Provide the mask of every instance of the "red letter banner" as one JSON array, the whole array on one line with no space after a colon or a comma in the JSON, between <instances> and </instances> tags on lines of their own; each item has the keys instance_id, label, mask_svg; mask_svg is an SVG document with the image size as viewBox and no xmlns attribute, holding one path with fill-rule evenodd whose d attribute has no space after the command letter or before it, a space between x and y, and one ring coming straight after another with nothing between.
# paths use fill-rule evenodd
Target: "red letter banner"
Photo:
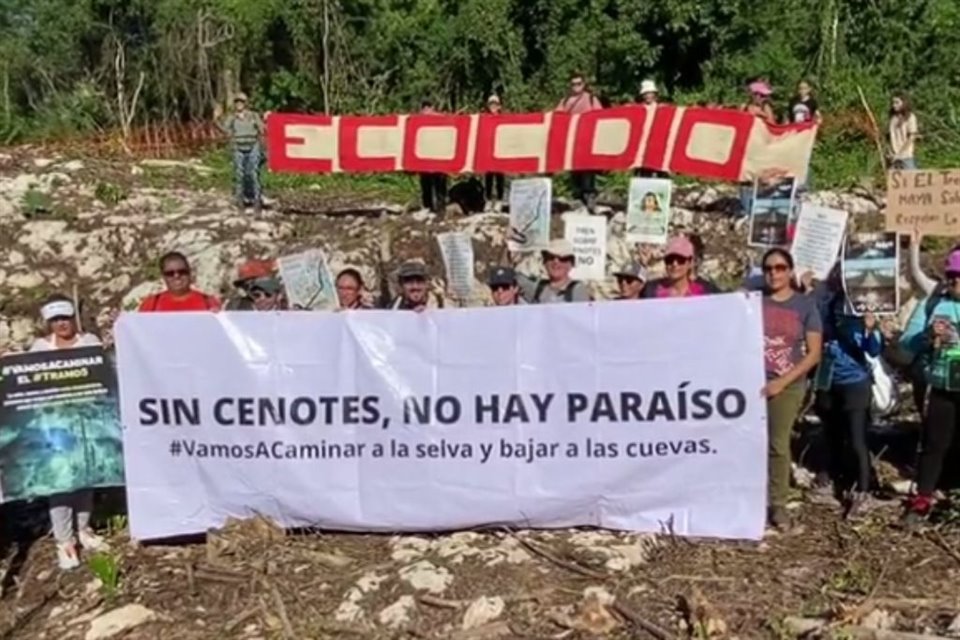
<instances>
[{"instance_id":1,"label":"red letter banner","mask_svg":"<svg viewBox=\"0 0 960 640\"><path fill-rule=\"evenodd\" d=\"M689 176L730 181L748 181L765 174L792 175L804 180L817 129L814 124L775 126L742 111L672 106L628 105L576 115L560 113L351 116L327 116L274 113L267 118L268 165L272 171L305 173L409 171L413 172L530 174L577 170L615 171L643 167Z\"/></svg>"}]
</instances>

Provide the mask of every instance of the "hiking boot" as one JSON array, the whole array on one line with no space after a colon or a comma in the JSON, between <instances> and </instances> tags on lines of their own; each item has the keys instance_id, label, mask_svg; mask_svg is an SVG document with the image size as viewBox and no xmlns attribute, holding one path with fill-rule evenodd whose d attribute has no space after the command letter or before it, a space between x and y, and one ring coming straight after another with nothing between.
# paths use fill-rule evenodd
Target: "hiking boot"
<instances>
[{"instance_id":1,"label":"hiking boot","mask_svg":"<svg viewBox=\"0 0 960 640\"><path fill-rule=\"evenodd\" d=\"M59 568L64 571L72 570L80 566L80 562L75 543L72 541L64 543L57 543L57 559Z\"/></svg>"},{"instance_id":2,"label":"hiking boot","mask_svg":"<svg viewBox=\"0 0 960 640\"><path fill-rule=\"evenodd\" d=\"M854 491L849 494L844 515L845 519L856 519L861 517L871 510L874 505L870 493L858 491Z\"/></svg>"},{"instance_id":3,"label":"hiking boot","mask_svg":"<svg viewBox=\"0 0 960 640\"><path fill-rule=\"evenodd\" d=\"M784 532L790 529L791 523L791 518L786 508L782 506L769 507L768 514L769 525L779 531Z\"/></svg>"},{"instance_id":4,"label":"hiking boot","mask_svg":"<svg viewBox=\"0 0 960 640\"><path fill-rule=\"evenodd\" d=\"M908 500L905 510L901 517L901 524L906 528L914 528L919 526L925 522L932 508L932 499L928 496L916 495Z\"/></svg>"},{"instance_id":5,"label":"hiking boot","mask_svg":"<svg viewBox=\"0 0 960 640\"><path fill-rule=\"evenodd\" d=\"M97 535L90 529L81 529L78 534L79 542L83 549L91 551L103 551L109 549L109 546L103 538Z\"/></svg>"},{"instance_id":6,"label":"hiking boot","mask_svg":"<svg viewBox=\"0 0 960 640\"><path fill-rule=\"evenodd\" d=\"M246 208L246 202L244 198L240 197L234 199L233 204L235 208L241 212L244 212Z\"/></svg>"},{"instance_id":7,"label":"hiking boot","mask_svg":"<svg viewBox=\"0 0 960 640\"><path fill-rule=\"evenodd\" d=\"M840 502L837 497L837 492L831 480L827 477L818 476L815 480L810 491L810 502L814 504L830 506L840 506Z\"/></svg>"},{"instance_id":8,"label":"hiking boot","mask_svg":"<svg viewBox=\"0 0 960 640\"><path fill-rule=\"evenodd\" d=\"M261 217L263 209L261 200L254 201L253 210L253 215L257 217Z\"/></svg>"}]
</instances>

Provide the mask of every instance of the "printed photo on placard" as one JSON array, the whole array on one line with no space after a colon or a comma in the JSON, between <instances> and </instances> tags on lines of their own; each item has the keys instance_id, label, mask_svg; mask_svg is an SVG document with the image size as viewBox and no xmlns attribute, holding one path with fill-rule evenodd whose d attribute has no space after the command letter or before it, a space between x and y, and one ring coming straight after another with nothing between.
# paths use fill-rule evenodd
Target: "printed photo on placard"
<instances>
[{"instance_id":1,"label":"printed photo on placard","mask_svg":"<svg viewBox=\"0 0 960 640\"><path fill-rule=\"evenodd\" d=\"M23 353L3 357L0 361L2 402L0 406L0 500L5 501L36 498L88 488L123 485L124 481L122 430L119 416L117 379L115 369L100 346L74 349Z\"/></svg>"},{"instance_id":2,"label":"printed photo on placard","mask_svg":"<svg viewBox=\"0 0 960 640\"><path fill-rule=\"evenodd\" d=\"M445 269L447 286L452 293L459 298L465 299L470 297L474 281L474 253L471 234L459 232L438 233L437 239Z\"/></svg>"},{"instance_id":3,"label":"printed photo on placard","mask_svg":"<svg viewBox=\"0 0 960 640\"><path fill-rule=\"evenodd\" d=\"M629 242L652 244L666 244L669 230L672 181L664 179L632 178L630 182L627 215L627 228L626 235Z\"/></svg>"},{"instance_id":4,"label":"printed photo on placard","mask_svg":"<svg viewBox=\"0 0 960 640\"><path fill-rule=\"evenodd\" d=\"M854 312L859 315L869 312L879 314L895 314L899 308L898 268L899 262L899 244L897 234L892 232L885 233L861 233L850 236L845 244L842 262L843 282L847 298Z\"/></svg>"},{"instance_id":5,"label":"printed photo on placard","mask_svg":"<svg viewBox=\"0 0 960 640\"><path fill-rule=\"evenodd\" d=\"M278 267L290 307L294 310L331 310L339 307L339 299L336 293L332 275L328 267L324 252L318 249L313 249L298 254L281 257L278 261Z\"/></svg>"},{"instance_id":6,"label":"printed photo on placard","mask_svg":"<svg viewBox=\"0 0 960 640\"><path fill-rule=\"evenodd\" d=\"M543 249L550 243L550 221L552 201L552 181L548 178L513 179L510 186L509 203L509 224L508 247L511 252L528 252Z\"/></svg>"},{"instance_id":7,"label":"printed photo on placard","mask_svg":"<svg viewBox=\"0 0 960 640\"><path fill-rule=\"evenodd\" d=\"M795 178L789 177L770 183L755 181L750 216L749 245L759 247L786 246L789 242L788 228L792 217L796 183Z\"/></svg>"}]
</instances>

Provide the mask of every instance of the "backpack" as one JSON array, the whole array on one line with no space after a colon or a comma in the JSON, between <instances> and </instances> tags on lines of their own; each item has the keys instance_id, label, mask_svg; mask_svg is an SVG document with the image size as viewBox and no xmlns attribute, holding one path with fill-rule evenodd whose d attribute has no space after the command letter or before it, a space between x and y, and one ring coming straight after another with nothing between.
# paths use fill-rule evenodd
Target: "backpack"
<instances>
[{"instance_id":1,"label":"backpack","mask_svg":"<svg viewBox=\"0 0 960 640\"><path fill-rule=\"evenodd\" d=\"M540 300L547 286L549 286L549 281L541 279L537 284L532 303L540 303ZM573 294L577 281L571 281L561 293L564 302L573 302Z\"/></svg>"}]
</instances>

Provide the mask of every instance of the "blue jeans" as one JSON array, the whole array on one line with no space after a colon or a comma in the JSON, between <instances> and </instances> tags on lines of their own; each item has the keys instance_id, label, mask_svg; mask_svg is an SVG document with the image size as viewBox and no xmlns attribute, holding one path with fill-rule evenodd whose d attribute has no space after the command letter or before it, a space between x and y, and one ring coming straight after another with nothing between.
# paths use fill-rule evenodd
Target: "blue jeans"
<instances>
[{"instance_id":1,"label":"blue jeans","mask_svg":"<svg viewBox=\"0 0 960 640\"><path fill-rule=\"evenodd\" d=\"M261 203L261 188L259 175L262 158L262 148L258 144L249 149L244 150L233 148L234 184L234 197L239 202L244 202L249 195L254 204Z\"/></svg>"},{"instance_id":2,"label":"blue jeans","mask_svg":"<svg viewBox=\"0 0 960 640\"><path fill-rule=\"evenodd\" d=\"M915 158L905 158L903 159L897 159L893 160L892 164L892 168L898 170L917 170L918 168Z\"/></svg>"}]
</instances>

